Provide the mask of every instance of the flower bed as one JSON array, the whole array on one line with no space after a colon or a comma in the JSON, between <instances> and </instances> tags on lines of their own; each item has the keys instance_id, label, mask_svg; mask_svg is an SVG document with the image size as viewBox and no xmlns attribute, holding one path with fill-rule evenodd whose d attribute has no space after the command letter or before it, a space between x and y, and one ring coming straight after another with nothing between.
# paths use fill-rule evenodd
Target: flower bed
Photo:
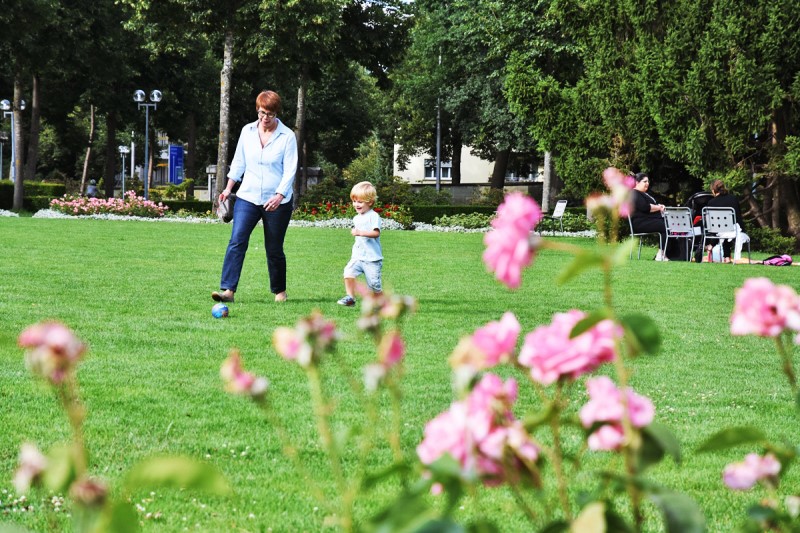
<instances>
[{"instance_id":1,"label":"flower bed","mask_svg":"<svg viewBox=\"0 0 800 533\"><path fill-rule=\"evenodd\" d=\"M123 216L133 216L149 218L162 218L169 208L161 203L157 204L136 195L134 191L128 191L123 198L111 198L107 199L89 198L76 195L66 195L62 198L51 200L50 209L69 215L94 215L111 214Z\"/></svg>"}]
</instances>

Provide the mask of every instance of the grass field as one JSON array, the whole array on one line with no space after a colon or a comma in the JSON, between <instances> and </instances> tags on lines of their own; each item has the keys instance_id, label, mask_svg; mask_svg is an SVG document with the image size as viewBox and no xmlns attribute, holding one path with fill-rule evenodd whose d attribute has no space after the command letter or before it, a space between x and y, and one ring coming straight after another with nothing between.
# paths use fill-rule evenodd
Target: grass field
<instances>
[{"instance_id":1,"label":"grass field","mask_svg":"<svg viewBox=\"0 0 800 533\"><path fill-rule=\"evenodd\" d=\"M276 435L253 404L223 392L218 369L231 347L240 348L246 367L271 380L271 398L281 420L299 444L302 459L330 493L334 489L317 440L304 373L275 354L270 341L275 326L292 325L315 308L337 322L344 335L336 355L355 373L374 358L374 348L356 329L357 310L336 305L343 292L341 273L353 240L346 229L289 228L286 246L289 265L288 303L273 303L259 233L254 233L230 319L212 319L210 291L217 288L230 226L124 221L0 218L0 514L0 522L16 522L35 531L70 529L64 513L46 512L52 495L35 492L29 497L35 511L21 513L13 503L12 477L20 444L29 440L44 450L69 438L69 426L52 394L30 377L15 339L23 328L42 319L58 319L73 329L91 348L78 373L88 414L86 426L92 472L116 485L133 462L153 454L180 453L211 462L225 474L235 491L231 497L211 497L180 490L136 493L144 531L328 531L320 505L307 491L307 483L282 456ZM747 277L765 276L798 289L798 269L632 260L614 273L615 308L647 312L656 320L664 339L661 354L632 360L632 385L656 404L656 419L673 429L682 444L682 465L667 460L650 472L653 480L691 495L704 511L709 531L730 531L742 518L748 505L766 493L735 493L723 488L720 471L752 450L744 447L721 454L695 454L696 446L716 430L732 425L757 424L775 441L800 442L800 427L772 343L752 337L731 337L727 328L735 291ZM482 235L385 231L381 238L385 256L383 285L394 292L418 297L419 309L406 326L407 349L402 445L410 455L419 442L425 422L447 408L452 398L447 357L461 337L512 309L526 332L550 321L553 313L574 308L590 310L602 304L601 275L591 270L563 287L554 281L569 255L545 250L526 273L521 290L508 291L487 274L481 261ZM505 489L489 489L468 497L456 515L465 523L485 512L506 531L532 531ZM327 366L326 385L338 399L337 421L343 425L360 419L361 412L333 364ZM365 498L358 512L361 519L376 511L392 492L390 487ZM606 463L604 456L586 461L573 491L595 484L590 471ZM528 387L521 386L520 415L539 402ZM796 493L800 477L792 470L783 480L787 492ZM647 531L662 529L652 506L647 507ZM388 463L388 452L374 456L375 468ZM583 396L582 382L572 390L576 398ZM160 513L159 519L144 519L148 512ZM590 247L591 241L571 239Z\"/></svg>"}]
</instances>

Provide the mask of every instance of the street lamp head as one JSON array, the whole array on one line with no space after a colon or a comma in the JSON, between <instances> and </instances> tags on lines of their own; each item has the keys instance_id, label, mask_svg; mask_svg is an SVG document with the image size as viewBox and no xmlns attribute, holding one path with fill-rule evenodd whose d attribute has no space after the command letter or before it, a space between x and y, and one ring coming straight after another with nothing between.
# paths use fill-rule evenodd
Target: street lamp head
<instances>
[{"instance_id":1,"label":"street lamp head","mask_svg":"<svg viewBox=\"0 0 800 533\"><path fill-rule=\"evenodd\" d=\"M4 111L9 111L11 108L11 104L9 100L5 99L5 100L0 101L0 108Z\"/></svg>"},{"instance_id":2,"label":"street lamp head","mask_svg":"<svg viewBox=\"0 0 800 533\"><path fill-rule=\"evenodd\" d=\"M130 149L128 146L124 145L120 145L118 148L119 153L122 154L126 154L130 153Z\"/></svg>"},{"instance_id":3,"label":"street lamp head","mask_svg":"<svg viewBox=\"0 0 800 533\"><path fill-rule=\"evenodd\" d=\"M141 103L145 101L145 95L144 91L140 90L136 90L133 96L133 100L138 103Z\"/></svg>"},{"instance_id":4,"label":"street lamp head","mask_svg":"<svg viewBox=\"0 0 800 533\"><path fill-rule=\"evenodd\" d=\"M20 110L25 110L26 108L26 104L25 100L20 100Z\"/></svg>"},{"instance_id":5,"label":"street lamp head","mask_svg":"<svg viewBox=\"0 0 800 533\"><path fill-rule=\"evenodd\" d=\"M161 91L157 90L153 90L150 94L150 99L152 102L157 103L161 101L162 99L162 95Z\"/></svg>"}]
</instances>

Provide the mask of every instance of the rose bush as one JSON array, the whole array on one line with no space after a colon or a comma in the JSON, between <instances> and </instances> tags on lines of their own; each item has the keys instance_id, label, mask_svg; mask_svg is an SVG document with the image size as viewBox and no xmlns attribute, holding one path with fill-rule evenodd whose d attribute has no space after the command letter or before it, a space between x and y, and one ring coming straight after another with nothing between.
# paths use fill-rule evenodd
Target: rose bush
<instances>
[{"instance_id":1,"label":"rose bush","mask_svg":"<svg viewBox=\"0 0 800 533\"><path fill-rule=\"evenodd\" d=\"M66 195L62 198L51 200L50 209L72 216L107 214L113 214L123 216L136 216L148 218L162 218L169 208L161 203L156 203L137 196L134 191L128 191L123 198L111 198L105 199L84 197L79 195Z\"/></svg>"}]
</instances>

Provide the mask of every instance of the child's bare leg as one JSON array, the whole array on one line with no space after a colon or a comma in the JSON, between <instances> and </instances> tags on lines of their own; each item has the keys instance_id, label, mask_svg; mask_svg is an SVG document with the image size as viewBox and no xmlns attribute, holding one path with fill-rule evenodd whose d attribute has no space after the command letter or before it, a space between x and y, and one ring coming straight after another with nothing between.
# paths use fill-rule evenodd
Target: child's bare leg
<instances>
[{"instance_id":1,"label":"child's bare leg","mask_svg":"<svg viewBox=\"0 0 800 533\"><path fill-rule=\"evenodd\" d=\"M354 298L355 293L355 289L356 283L355 278L351 278L345 277L344 280L345 289L348 296Z\"/></svg>"}]
</instances>

